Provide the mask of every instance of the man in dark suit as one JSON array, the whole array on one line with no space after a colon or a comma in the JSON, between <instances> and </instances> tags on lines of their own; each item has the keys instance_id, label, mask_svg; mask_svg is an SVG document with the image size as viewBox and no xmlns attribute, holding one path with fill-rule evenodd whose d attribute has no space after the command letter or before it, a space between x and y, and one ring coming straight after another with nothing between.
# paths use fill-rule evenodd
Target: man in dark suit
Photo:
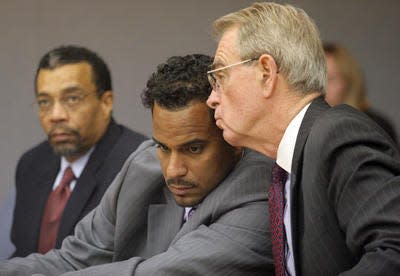
<instances>
[{"instance_id":1,"label":"man in dark suit","mask_svg":"<svg viewBox=\"0 0 400 276\"><path fill-rule=\"evenodd\" d=\"M63 239L72 233L76 223L98 204L108 186L122 167L125 160L146 137L116 123L112 117L113 97L110 72L104 61L95 53L85 48L73 46L63 46L52 50L43 56L36 71L35 85L39 119L48 139L26 152L19 160L16 172L16 198L11 237L16 249L14 256L25 256L33 252L44 253L54 247L59 248ZM63 174L68 168L72 169L73 178L62 192L63 201L53 201L54 195L61 187ZM58 213L53 213L56 208Z\"/></svg>"},{"instance_id":2,"label":"man in dark suit","mask_svg":"<svg viewBox=\"0 0 400 276\"><path fill-rule=\"evenodd\" d=\"M212 58L202 55L190 55L182 57L171 57L166 63L159 66L148 82L143 97L144 104L152 110L153 140L145 142L129 158L105 194L100 204L77 225L74 236L70 236L65 239L60 250L52 250L45 255L33 254L25 258L16 258L0 264L0 275L30 275L34 273L57 275L70 271L69 275L145 275L271 275L273 269L271 257L266 196L269 181L264 180L270 172L272 161L261 154L234 148L223 140L221 131L216 126L210 109L205 103L211 89L205 75Z\"/></svg>"},{"instance_id":3,"label":"man in dark suit","mask_svg":"<svg viewBox=\"0 0 400 276\"><path fill-rule=\"evenodd\" d=\"M271 219L272 245L276 275L400 275L400 157L395 145L388 135L365 115L346 105L330 108L323 98L326 79L326 67L324 53L316 26L303 10L287 5L271 3L259 3L220 18L214 24L214 30L219 42L212 68L208 73L213 90L208 100L208 105L215 109L216 124L222 129L224 138L232 145L252 148L276 160L272 170L272 182L268 201Z\"/></svg>"}]
</instances>

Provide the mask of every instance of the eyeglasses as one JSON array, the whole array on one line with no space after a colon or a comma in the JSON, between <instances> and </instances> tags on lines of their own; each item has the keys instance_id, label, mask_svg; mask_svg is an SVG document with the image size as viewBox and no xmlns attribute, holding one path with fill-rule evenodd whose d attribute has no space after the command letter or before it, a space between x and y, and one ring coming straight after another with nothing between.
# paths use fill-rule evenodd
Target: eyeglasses
<instances>
[{"instance_id":1,"label":"eyeglasses","mask_svg":"<svg viewBox=\"0 0 400 276\"><path fill-rule=\"evenodd\" d=\"M214 91L218 90L221 86L219 81L215 73L235 66L247 63L253 61L257 60L259 58L253 58L245 60L235 63L222 67L207 71L207 74L208 80L211 86Z\"/></svg>"},{"instance_id":2,"label":"eyeglasses","mask_svg":"<svg viewBox=\"0 0 400 276\"><path fill-rule=\"evenodd\" d=\"M90 94L88 93L86 94L71 94L65 95L60 97L59 102L66 110L71 111L76 109L83 103L85 98ZM53 109L56 101L58 101L53 98L48 96L39 96L36 100L36 102L40 112L44 113L48 113L49 112Z\"/></svg>"}]
</instances>

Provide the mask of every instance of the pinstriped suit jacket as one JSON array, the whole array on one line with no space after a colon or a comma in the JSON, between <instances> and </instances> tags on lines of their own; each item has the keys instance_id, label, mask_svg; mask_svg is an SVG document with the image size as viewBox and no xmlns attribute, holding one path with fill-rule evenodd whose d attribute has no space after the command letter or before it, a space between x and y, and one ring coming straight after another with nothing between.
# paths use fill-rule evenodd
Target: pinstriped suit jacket
<instances>
[{"instance_id":1,"label":"pinstriped suit jacket","mask_svg":"<svg viewBox=\"0 0 400 276\"><path fill-rule=\"evenodd\" d=\"M49 275L57 275L63 272L84 269L67 275L219 275L273 275L267 206L267 192L272 161L254 152L247 152L231 173L205 198L189 221L182 226L183 212L184 208L178 206L165 185L155 153L154 143L150 141L142 144L140 148L129 158L101 201L100 205L77 225L74 236L66 237L60 250L54 250L43 256L34 254L25 259L13 259L7 263L0 264L0 275L10 275L14 272L29 275L34 272Z\"/></svg>"},{"instance_id":2,"label":"pinstriped suit jacket","mask_svg":"<svg viewBox=\"0 0 400 276\"><path fill-rule=\"evenodd\" d=\"M383 130L381 129L365 115L346 105L330 108L321 97L312 103L304 118L297 138L292 166L292 233L294 233L294 249L297 275L311 276L316 275L380 275L400 275L400 157L395 145Z\"/></svg>"}]
</instances>

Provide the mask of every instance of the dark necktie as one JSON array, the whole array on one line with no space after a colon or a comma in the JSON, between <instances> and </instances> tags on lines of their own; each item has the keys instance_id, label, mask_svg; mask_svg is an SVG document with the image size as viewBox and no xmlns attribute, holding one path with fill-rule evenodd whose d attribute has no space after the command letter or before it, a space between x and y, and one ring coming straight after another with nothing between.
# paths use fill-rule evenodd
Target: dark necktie
<instances>
[{"instance_id":1,"label":"dark necktie","mask_svg":"<svg viewBox=\"0 0 400 276\"><path fill-rule=\"evenodd\" d=\"M69 185L74 178L74 175L71 168L69 166L64 172L61 182L57 188L52 192L48 198L43 215L41 223L40 235L39 240L38 252L44 254L55 247L56 241L57 236L61 218L65 207L68 200L70 196L71 192Z\"/></svg>"},{"instance_id":2,"label":"dark necktie","mask_svg":"<svg viewBox=\"0 0 400 276\"><path fill-rule=\"evenodd\" d=\"M275 276L281 276L285 275L285 243L284 218L284 190L285 184L287 177L287 172L275 163L272 169L272 182L269 188L268 195L268 201L270 216L271 226L272 248L273 257L275 269Z\"/></svg>"}]
</instances>

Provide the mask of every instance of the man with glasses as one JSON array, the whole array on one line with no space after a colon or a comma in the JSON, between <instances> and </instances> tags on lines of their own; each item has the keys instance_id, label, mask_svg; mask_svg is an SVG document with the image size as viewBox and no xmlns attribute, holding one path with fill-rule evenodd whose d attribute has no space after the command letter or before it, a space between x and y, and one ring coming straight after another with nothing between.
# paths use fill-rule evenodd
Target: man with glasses
<instances>
[{"instance_id":1,"label":"man with glasses","mask_svg":"<svg viewBox=\"0 0 400 276\"><path fill-rule=\"evenodd\" d=\"M13 256L25 256L34 252L44 253L53 248L59 248L63 239L68 235L72 234L76 223L97 205L114 177L121 168L125 160L146 137L116 123L112 117L113 97L110 72L105 62L95 53L85 48L74 46L62 46L48 52L40 60L35 79L35 93L39 119L48 139L26 152L19 160L16 172L16 198L11 237L16 249Z\"/></svg>"},{"instance_id":2,"label":"man with glasses","mask_svg":"<svg viewBox=\"0 0 400 276\"><path fill-rule=\"evenodd\" d=\"M214 22L214 32L219 41L214 60L213 68L208 73L213 90L208 100L209 106L215 109L216 125L222 129L224 138L232 145L252 148L276 160L272 173L272 183L269 190L268 199L271 220L272 246L276 275L389 275L400 275L400 156L395 144L383 130L362 113L346 105L331 108L323 99L326 79L326 67L324 53L316 26L304 11L289 5L270 3L256 3L247 8L224 16Z\"/></svg>"},{"instance_id":3,"label":"man with glasses","mask_svg":"<svg viewBox=\"0 0 400 276\"><path fill-rule=\"evenodd\" d=\"M70 275L116 275L120 276L177 275L272 275L273 271L266 195L269 183L266 179L271 170L272 161L264 156L255 152L232 147L222 139L222 131L216 127L212 110L205 104L211 89L206 77L206 72L212 60L209 56L196 54L169 58L166 63L160 65L148 81L142 96L143 104L152 111L153 141L144 142L130 157L105 194L99 206L77 225L74 236L70 236L65 239L60 250L52 250L45 255L33 254L25 258L16 258L0 264L0 275L30 275L38 272L47 275L58 275L66 272Z\"/></svg>"}]
</instances>

